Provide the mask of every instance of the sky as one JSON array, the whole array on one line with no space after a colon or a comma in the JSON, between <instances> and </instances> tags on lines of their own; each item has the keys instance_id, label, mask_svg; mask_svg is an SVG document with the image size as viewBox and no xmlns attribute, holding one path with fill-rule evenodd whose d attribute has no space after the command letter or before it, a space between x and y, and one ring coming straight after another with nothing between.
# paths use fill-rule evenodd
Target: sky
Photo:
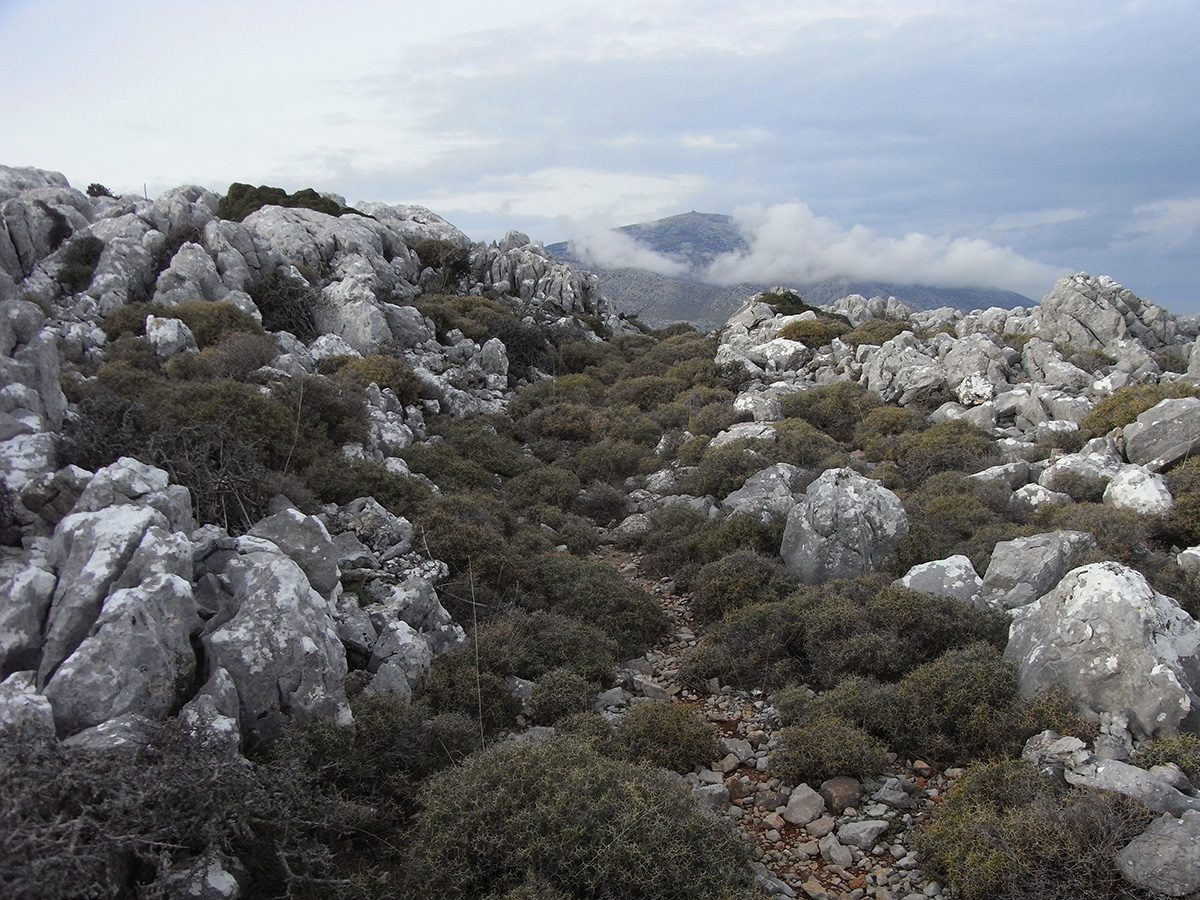
<instances>
[{"instance_id":1,"label":"sky","mask_svg":"<svg viewBox=\"0 0 1200 900\"><path fill-rule=\"evenodd\" d=\"M605 229L694 210L732 214L751 248L696 275L717 282L801 283L835 275L947 286L1000 286L1039 300L1065 271L1104 274L1179 314L1200 311L1200 2L1193 0L409 0L235 0L0 0L0 163L61 171L79 189L98 181L116 192L157 193L185 183L224 192L233 181L332 191L349 200L426 205L477 240L493 240L516 228L545 243L575 238L601 266L630 261L677 275L678 264L603 236Z\"/></svg>"}]
</instances>

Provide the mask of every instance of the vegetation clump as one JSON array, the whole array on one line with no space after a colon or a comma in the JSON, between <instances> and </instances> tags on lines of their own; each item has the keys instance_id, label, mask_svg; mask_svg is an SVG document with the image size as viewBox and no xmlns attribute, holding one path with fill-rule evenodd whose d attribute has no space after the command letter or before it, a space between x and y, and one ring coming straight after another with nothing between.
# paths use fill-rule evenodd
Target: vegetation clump
<instances>
[{"instance_id":1,"label":"vegetation clump","mask_svg":"<svg viewBox=\"0 0 1200 900\"><path fill-rule=\"evenodd\" d=\"M1120 794L1066 785L1041 775L1025 760L1006 760L973 766L947 793L933 817L917 829L917 846L930 873L946 881L966 900L1056 900L1075 896L1113 900L1129 897L1128 887L1113 863L1114 856L1148 824L1153 815L1142 805Z\"/></svg>"},{"instance_id":2,"label":"vegetation clump","mask_svg":"<svg viewBox=\"0 0 1200 900\"><path fill-rule=\"evenodd\" d=\"M240 222L252 213L268 205L292 208L304 208L336 216L358 211L342 206L332 199L308 187L291 194L280 188L263 185L256 187L247 184L234 182L229 188L218 204L215 214L218 218Z\"/></svg>"},{"instance_id":3,"label":"vegetation clump","mask_svg":"<svg viewBox=\"0 0 1200 900\"><path fill-rule=\"evenodd\" d=\"M725 824L703 813L672 776L597 754L587 743L567 736L536 742L501 741L429 780L422 793L423 812L418 816L412 847L420 877L430 895L449 898L506 897L545 897L684 900L718 900L752 888L744 849Z\"/></svg>"}]
</instances>

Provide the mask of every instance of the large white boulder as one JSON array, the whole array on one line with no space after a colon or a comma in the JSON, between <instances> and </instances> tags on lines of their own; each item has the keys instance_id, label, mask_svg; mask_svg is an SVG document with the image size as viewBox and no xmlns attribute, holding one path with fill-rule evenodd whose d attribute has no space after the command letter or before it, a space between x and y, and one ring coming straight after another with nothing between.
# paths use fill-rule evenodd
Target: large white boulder
<instances>
[{"instance_id":1,"label":"large white boulder","mask_svg":"<svg viewBox=\"0 0 1200 900\"><path fill-rule=\"evenodd\" d=\"M1124 714L1134 735L1142 737L1173 735L1182 730L1197 732L1200 721L1200 625L1172 599L1154 591L1139 572L1112 561L1083 566L1067 574L1053 591L1014 612L1005 658L1017 665L1020 690L1025 697L1056 685L1067 690L1083 711L1098 718L1102 713Z\"/></svg>"},{"instance_id":2,"label":"large white boulder","mask_svg":"<svg viewBox=\"0 0 1200 900\"><path fill-rule=\"evenodd\" d=\"M813 482L789 514L782 541L781 554L786 565L804 584L816 584L835 578L853 577L874 570L893 553L896 543L909 532L907 515L898 497L880 483L848 468L829 469Z\"/></svg>"}]
</instances>

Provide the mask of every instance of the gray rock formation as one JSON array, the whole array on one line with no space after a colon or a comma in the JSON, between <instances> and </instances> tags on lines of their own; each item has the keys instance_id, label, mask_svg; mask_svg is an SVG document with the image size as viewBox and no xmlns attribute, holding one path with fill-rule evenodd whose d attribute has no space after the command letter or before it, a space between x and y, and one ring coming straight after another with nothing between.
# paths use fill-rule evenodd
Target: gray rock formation
<instances>
[{"instance_id":1,"label":"gray rock formation","mask_svg":"<svg viewBox=\"0 0 1200 900\"><path fill-rule=\"evenodd\" d=\"M981 586L982 600L992 608L1008 610L1026 605L1038 599L1055 587L1067 572L1074 568L1079 555L1095 548L1095 539L1090 533L1071 531L1058 531L996 543Z\"/></svg>"},{"instance_id":2,"label":"gray rock formation","mask_svg":"<svg viewBox=\"0 0 1200 900\"><path fill-rule=\"evenodd\" d=\"M202 637L209 669L224 668L234 683L240 703L240 730L253 742L275 737L287 716L300 723L326 717L348 724L350 715L343 688L347 667L345 652L337 636L330 606L311 586L302 568L270 543L249 537L236 540L236 554L222 568L232 593L227 607L209 622Z\"/></svg>"},{"instance_id":3,"label":"gray rock formation","mask_svg":"<svg viewBox=\"0 0 1200 900\"><path fill-rule=\"evenodd\" d=\"M952 598L964 603L981 605L982 582L968 556L956 555L944 559L916 565L894 583L910 590Z\"/></svg>"},{"instance_id":4,"label":"gray rock formation","mask_svg":"<svg viewBox=\"0 0 1200 900\"><path fill-rule=\"evenodd\" d=\"M1158 472L1191 455L1200 449L1200 398L1167 399L1138 416L1137 420L1124 427L1125 452L1129 462L1143 466L1153 472Z\"/></svg>"},{"instance_id":5,"label":"gray rock formation","mask_svg":"<svg viewBox=\"0 0 1200 900\"><path fill-rule=\"evenodd\" d=\"M1105 712L1125 715L1135 736L1173 735L1182 730L1196 731L1200 699L1200 626L1175 601L1155 592L1140 573L1114 562L1086 565L1069 573L1048 595L1015 611L1005 658L1017 665L1020 690L1025 697L1055 685L1067 690L1082 710L1095 718Z\"/></svg>"},{"instance_id":6,"label":"gray rock formation","mask_svg":"<svg viewBox=\"0 0 1200 900\"><path fill-rule=\"evenodd\" d=\"M812 483L788 516L780 552L786 565L804 584L817 584L833 578L852 577L875 569L890 556L897 541L908 533L908 521L903 506L895 494L876 481L867 478L848 468L828 470Z\"/></svg>"},{"instance_id":7,"label":"gray rock formation","mask_svg":"<svg viewBox=\"0 0 1200 900\"><path fill-rule=\"evenodd\" d=\"M806 487L816 473L787 463L777 463L750 476L739 489L728 494L721 502L721 509L728 514L741 514L752 515L765 522L776 516L786 516L795 504L797 492Z\"/></svg>"},{"instance_id":8,"label":"gray rock formation","mask_svg":"<svg viewBox=\"0 0 1200 900\"><path fill-rule=\"evenodd\" d=\"M1188 810L1178 817L1166 812L1153 822L1145 832L1130 842L1117 854L1116 863L1123 876L1133 885L1158 895L1182 897L1200 890L1200 857L1195 850L1200 844L1200 811Z\"/></svg>"}]
</instances>

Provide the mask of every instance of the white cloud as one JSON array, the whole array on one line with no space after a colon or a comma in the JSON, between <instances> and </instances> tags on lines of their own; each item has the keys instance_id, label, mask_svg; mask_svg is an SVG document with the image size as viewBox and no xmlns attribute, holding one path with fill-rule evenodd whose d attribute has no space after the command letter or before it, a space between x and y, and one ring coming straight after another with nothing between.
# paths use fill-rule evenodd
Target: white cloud
<instances>
[{"instance_id":1,"label":"white cloud","mask_svg":"<svg viewBox=\"0 0 1200 900\"><path fill-rule=\"evenodd\" d=\"M1026 212L1002 216L991 223L991 229L1000 231L1021 230L1055 225L1083 218L1087 215L1082 209L1060 208Z\"/></svg>"},{"instance_id":2,"label":"white cloud","mask_svg":"<svg viewBox=\"0 0 1200 900\"><path fill-rule=\"evenodd\" d=\"M647 175L564 167L549 167L523 175L511 175L486 179L483 189L415 198L409 201L442 211L574 219L603 221L608 225L629 223L655 217L687 205L693 196L705 186L704 178L693 175Z\"/></svg>"},{"instance_id":3,"label":"white cloud","mask_svg":"<svg viewBox=\"0 0 1200 900\"><path fill-rule=\"evenodd\" d=\"M603 268L637 268L672 277L686 276L690 270L687 263L671 259L657 252L626 234L612 229L607 225L593 220L588 222L573 222L569 229L571 245L574 252L587 264Z\"/></svg>"},{"instance_id":4,"label":"white cloud","mask_svg":"<svg viewBox=\"0 0 1200 900\"><path fill-rule=\"evenodd\" d=\"M1190 197L1165 200L1139 206L1134 211L1135 217L1130 230L1137 236L1149 236L1175 244L1186 242L1192 238L1200 227L1200 197Z\"/></svg>"},{"instance_id":5,"label":"white cloud","mask_svg":"<svg viewBox=\"0 0 1200 900\"><path fill-rule=\"evenodd\" d=\"M717 257L704 274L704 280L720 284L733 284L741 282L804 283L839 276L951 287L990 286L1012 290L1037 297L1055 280L1060 270L1025 258L1013 251L976 238L937 236L911 232L899 238L881 235L861 224L846 229L833 220L815 215L805 203L793 202L778 205L747 207L736 212L734 218L751 249L745 252Z\"/></svg>"}]
</instances>

